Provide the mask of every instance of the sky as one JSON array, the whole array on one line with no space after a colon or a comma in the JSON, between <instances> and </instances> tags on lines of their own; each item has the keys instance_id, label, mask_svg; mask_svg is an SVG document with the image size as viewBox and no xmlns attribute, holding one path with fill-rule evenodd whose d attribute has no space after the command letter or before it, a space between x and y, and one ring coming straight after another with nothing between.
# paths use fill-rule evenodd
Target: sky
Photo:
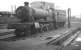
<instances>
[{"instance_id":1,"label":"sky","mask_svg":"<svg viewBox=\"0 0 81 50\"><path fill-rule=\"evenodd\" d=\"M66 9L71 8L71 15L74 16L80 17L81 15L81 5L80 7L81 3L80 0L0 0L0 11L12 11L11 6L13 7L15 7L16 4L16 7L23 5L25 4L22 4L26 1L30 2L30 3L34 1L44 1L52 3L56 4L55 5L56 10L57 9L61 9L68 10ZM14 8L14 9L15 9L15 8Z\"/></svg>"}]
</instances>

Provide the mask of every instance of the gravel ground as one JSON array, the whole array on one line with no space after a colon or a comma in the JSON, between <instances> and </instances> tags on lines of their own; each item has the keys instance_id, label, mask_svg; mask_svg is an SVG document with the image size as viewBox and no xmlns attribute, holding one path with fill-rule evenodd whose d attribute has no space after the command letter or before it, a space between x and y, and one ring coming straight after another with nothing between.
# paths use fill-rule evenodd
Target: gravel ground
<instances>
[{"instance_id":1,"label":"gravel ground","mask_svg":"<svg viewBox=\"0 0 81 50\"><path fill-rule=\"evenodd\" d=\"M58 37L55 35L58 35L68 31L65 30L69 30L67 28L65 29L61 28L61 29L54 31L48 32L41 34L34 38L25 38L24 40L12 41L0 41L1 46L0 44L0 50L57 50L58 48L58 46L53 46L51 45L47 46L46 43L50 40L44 40L49 36L55 36ZM40 36L41 36L41 37L40 38Z\"/></svg>"},{"instance_id":2,"label":"gravel ground","mask_svg":"<svg viewBox=\"0 0 81 50\"><path fill-rule=\"evenodd\" d=\"M55 46L51 45L47 46L46 43L48 40L45 40L46 37L51 36L57 35L62 34L61 33L66 31L67 32L66 30L68 29L59 29L58 31L54 30L56 31L46 33L40 34L37 36L33 38L26 38L23 40L13 41L9 42L11 41L0 41L0 50L56 50L61 47L58 46ZM71 47L72 48L74 46L69 46L63 49L64 50L70 50ZM77 25L78 24L74 25L73 23L73 27L74 29ZM79 26L80 26L80 25L79 24ZM58 34L58 33L59 33L60 34ZM41 37L40 38L40 36L41 36ZM75 47L76 48L78 47ZM78 50L79 49L77 49L77 50ZM69 49L68 49L68 48L69 48Z\"/></svg>"}]
</instances>

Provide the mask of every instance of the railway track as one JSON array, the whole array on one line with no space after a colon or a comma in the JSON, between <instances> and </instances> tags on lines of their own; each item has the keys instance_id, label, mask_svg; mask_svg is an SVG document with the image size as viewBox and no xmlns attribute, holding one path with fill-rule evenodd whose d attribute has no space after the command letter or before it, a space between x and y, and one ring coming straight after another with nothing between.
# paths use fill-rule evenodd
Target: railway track
<instances>
[{"instance_id":1,"label":"railway track","mask_svg":"<svg viewBox=\"0 0 81 50\"><path fill-rule=\"evenodd\" d=\"M55 37L52 37L47 44L53 44L60 40L59 38L64 39L62 38L66 39L67 38L63 38L71 33L68 32L74 33L78 31L79 30L81 29L77 29L75 30L71 30L67 31L59 36ZM3 36L2 40L0 37L0 41L6 41L10 42L14 41L23 40L27 39L29 37L16 37L15 35L11 34L6 34L8 35ZM46 38L46 39L50 39L48 38L50 37Z\"/></svg>"},{"instance_id":2,"label":"railway track","mask_svg":"<svg viewBox=\"0 0 81 50\"><path fill-rule=\"evenodd\" d=\"M80 34L81 30L80 28L76 28L78 29L73 30L70 32L68 32L64 34L59 37L48 42L47 45L51 45L60 46L66 46L71 44L71 42L73 42L79 34Z\"/></svg>"}]
</instances>

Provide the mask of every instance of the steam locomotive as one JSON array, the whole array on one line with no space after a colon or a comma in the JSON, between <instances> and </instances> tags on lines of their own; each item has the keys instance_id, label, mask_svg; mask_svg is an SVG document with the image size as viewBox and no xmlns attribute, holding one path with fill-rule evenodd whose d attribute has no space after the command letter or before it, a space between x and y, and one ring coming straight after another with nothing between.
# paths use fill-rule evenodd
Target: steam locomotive
<instances>
[{"instance_id":1,"label":"steam locomotive","mask_svg":"<svg viewBox=\"0 0 81 50\"><path fill-rule=\"evenodd\" d=\"M28 2L25 2L25 5L24 6L21 6L19 7L15 10L16 15L15 15L18 19L20 19L20 22L19 23L9 24L9 26L12 26L8 28L14 28L14 29L17 29L15 30L15 34L16 36L30 36L37 33L46 32L46 31L50 31L50 30L56 29L60 27L64 27L64 25L66 21L65 21L65 16L64 17L63 16L61 17L60 16L57 18L57 14L56 14L56 11L53 8L50 8L50 9L38 9L38 8L32 8L32 7L29 7L29 3ZM63 15L61 14L61 15ZM58 18L60 18L58 19ZM60 13L59 13L60 14ZM58 21L59 20L59 21Z\"/></svg>"}]
</instances>

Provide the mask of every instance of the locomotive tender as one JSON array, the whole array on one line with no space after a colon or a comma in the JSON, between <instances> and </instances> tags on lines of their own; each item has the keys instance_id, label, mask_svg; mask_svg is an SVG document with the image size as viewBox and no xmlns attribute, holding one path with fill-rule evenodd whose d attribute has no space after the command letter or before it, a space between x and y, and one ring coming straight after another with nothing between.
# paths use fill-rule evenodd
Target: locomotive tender
<instances>
[{"instance_id":1,"label":"locomotive tender","mask_svg":"<svg viewBox=\"0 0 81 50\"><path fill-rule=\"evenodd\" d=\"M11 24L8 26L12 26L10 27L16 29L15 31L15 35L18 36L23 36L24 35L29 36L37 33L49 31L60 27L63 27L66 21L65 18L67 16L62 14L62 13L62 12L61 12L54 10L54 8L45 9L41 9L30 7L29 8L29 3L27 2L23 2L26 4L23 6L18 7L15 11L17 19L18 17L21 21L18 23ZM63 9L64 12L63 13L64 13L66 13ZM58 12L58 13L57 14L57 12ZM61 17L60 18L60 16L61 16ZM59 18L59 19L58 20L58 18Z\"/></svg>"}]
</instances>

